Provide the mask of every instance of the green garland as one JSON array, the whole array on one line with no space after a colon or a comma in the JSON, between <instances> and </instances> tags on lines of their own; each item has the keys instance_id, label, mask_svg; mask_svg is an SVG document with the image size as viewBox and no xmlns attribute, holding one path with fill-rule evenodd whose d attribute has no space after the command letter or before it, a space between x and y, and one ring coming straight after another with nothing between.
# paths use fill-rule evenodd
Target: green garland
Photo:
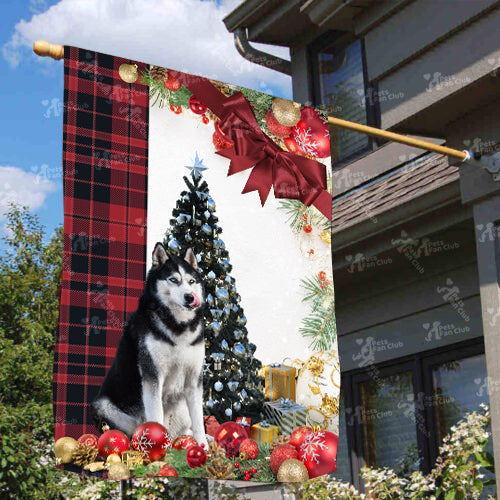
<instances>
[{"instance_id":1,"label":"green garland","mask_svg":"<svg viewBox=\"0 0 500 500\"><path fill-rule=\"evenodd\" d=\"M321 230L330 229L331 224L329 220L323 215L313 206L305 206L300 200L290 199L279 200L279 205L278 209L284 211L288 217L287 222L296 233L302 230L304 223L303 215L307 214L307 223L318 226Z\"/></svg>"},{"instance_id":2,"label":"green garland","mask_svg":"<svg viewBox=\"0 0 500 500\"><path fill-rule=\"evenodd\" d=\"M149 86L150 90L150 98L153 106L157 105L161 108L172 105L175 106L180 106L186 109L189 105L189 99L192 94L183 84L178 91L171 91L165 87L163 81L158 82L153 79L150 74L150 70L149 69L142 72L141 77L141 82Z\"/></svg>"},{"instance_id":3,"label":"green garland","mask_svg":"<svg viewBox=\"0 0 500 500\"><path fill-rule=\"evenodd\" d=\"M334 291L332 283L326 284L317 277L312 278L306 278L302 280L301 287L305 289L306 294L302 300L305 302L311 302L311 313L303 319L302 324L299 331L303 336L311 339L310 347L314 350L327 350L331 349L336 338L336 326L334 308ZM320 287L324 284L324 288Z\"/></svg>"}]
</instances>

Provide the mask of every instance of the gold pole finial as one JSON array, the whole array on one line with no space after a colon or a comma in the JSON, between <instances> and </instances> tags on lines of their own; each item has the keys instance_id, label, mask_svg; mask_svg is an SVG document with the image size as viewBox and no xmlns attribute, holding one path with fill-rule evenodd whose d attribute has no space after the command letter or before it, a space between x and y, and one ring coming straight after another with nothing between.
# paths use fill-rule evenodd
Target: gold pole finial
<instances>
[{"instance_id":1,"label":"gold pole finial","mask_svg":"<svg viewBox=\"0 0 500 500\"><path fill-rule=\"evenodd\" d=\"M51 44L43 40L36 40L33 45L33 50L37 55L42 56L47 56L57 60L63 59L64 55L64 46L57 44Z\"/></svg>"}]
</instances>

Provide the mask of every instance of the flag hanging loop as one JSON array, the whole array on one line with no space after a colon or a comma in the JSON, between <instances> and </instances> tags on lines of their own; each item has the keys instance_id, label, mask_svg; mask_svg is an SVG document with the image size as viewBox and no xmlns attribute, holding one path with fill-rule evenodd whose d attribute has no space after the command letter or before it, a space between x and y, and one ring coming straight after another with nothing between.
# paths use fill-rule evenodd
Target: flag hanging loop
<instances>
[{"instance_id":1,"label":"flag hanging loop","mask_svg":"<svg viewBox=\"0 0 500 500\"><path fill-rule=\"evenodd\" d=\"M467 150L462 151L444 146L439 145L426 141L409 137L404 135L365 125L329 116L328 120L329 124L335 126L387 139L391 141L398 142L422 149L457 158L463 161L471 160L473 157L478 160L477 155L473 155ZM54 59L62 59L64 56L64 45L51 44L43 40L34 41L33 50L37 55L51 57Z\"/></svg>"}]
</instances>

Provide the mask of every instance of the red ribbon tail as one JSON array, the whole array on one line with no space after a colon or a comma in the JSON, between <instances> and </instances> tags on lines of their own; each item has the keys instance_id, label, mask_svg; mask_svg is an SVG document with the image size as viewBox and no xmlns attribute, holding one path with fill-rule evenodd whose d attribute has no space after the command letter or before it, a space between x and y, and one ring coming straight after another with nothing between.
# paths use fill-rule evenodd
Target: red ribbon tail
<instances>
[{"instance_id":1,"label":"red ribbon tail","mask_svg":"<svg viewBox=\"0 0 500 500\"><path fill-rule=\"evenodd\" d=\"M273 182L272 173L272 169L268 163L269 162L262 162L255 166L251 172L246 184L242 192L242 194L257 190L258 191L262 206L264 206L270 191Z\"/></svg>"},{"instance_id":2,"label":"red ribbon tail","mask_svg":"<svg viewBox=\"0 0 500 500\"><path fill-rule=\"evenodd\" d=\"M332 221L332 195L328 191L324 190L316 197L312 204L329 220Z\"/></svg>"}]
</instances>

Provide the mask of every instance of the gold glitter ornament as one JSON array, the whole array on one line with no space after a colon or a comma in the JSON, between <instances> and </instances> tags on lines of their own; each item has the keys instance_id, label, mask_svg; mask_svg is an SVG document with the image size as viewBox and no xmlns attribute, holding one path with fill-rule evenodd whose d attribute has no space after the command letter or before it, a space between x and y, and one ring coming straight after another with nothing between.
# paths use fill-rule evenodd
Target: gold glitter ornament
<instances>
[{"instance_id":1,"label":"gold glitter ornament","mask_svg":"<svg viewBox=\"0 0 500 500\"><path fill-rule=\"evenodd\" d=\"M307 367L311 373L315 376L319 376L323 373L324 367L324 361L318 357L314 356L311 356L306 364Z\"/></svg>"},{"instance_id":2,"label":"gold glitter ornament","mask_svg":"<svg viewBox=\"0 0 500 500\"><path fill-rule=\"evenodd\" d=\"M309 475L307 469L304 464L300 460L296 459L287 459L280 466L277 474L277 478L278 482L301 482L305 481L309 479Z\"/></svg>"},{"instance_id":3,"label":"gold glitter ornament","mask_svg":"<svg viewBox=\"0 0 500 500\"><path fill-rule=\"evenodd\" d=\"M56 464L67 464L72 462L73 458L73 454L79 443L74 438L68 437L62 437L56 441L55 446L55 450Z\"/></svg>"},{"instance_id":4,"label":"gold glitter ornament","mask_svg":"<svg viewBox=\"0 0 500 500\"><path fill-rule=\"evenodd\" d=\"M331 231L329 230L323 230L320 236L321 240L327 245L331 245Z\"/></svg>"},{"instance_id":5,"label":"gold glitter ornament","mask_svg":"<svg viewBox=\"0 0 500 500\"><path fill-rule=\"evenodd\" d=\"M119 455L115 453L111 454L106 458L106 464L109 466L114 463L118 463L122 462L122 461Z\"/></svg>"},{"instance_id":6,"label":"gold glitter ornament","mask_svg":"<svg viewBox=\"0 0 500 500\"><path fill-rule=\"evenodd\" d=\"M320 406L320 411L328 418L335 414L339 413L339 397L332 397L324 394L322 398L322 402Z\"/></svg>"},{"instance_id":7,"label":"gold glitter ornament","mask_svg":"<svg viewBox=\"0 0 500 500\"><path fill-rule=\"evenodd\" d=\"M123 81L127 83L133 83L137 80L139 75L138 68L136 64L129 64L125 63L120 65L119 70L119 74Z\"/></svg>"},{"instance_id":8,"label":"gold glitter ornament","mask_svg":"<svg viewBox=\"0 0 500 500\"><path fill-rule=\"evenodd\" d=\"M108 478L112 480L125 480L130 478L130 471L128 467L124 462L120 462L110 464L108 471Z\"/></svg>"},{"instance_id":9,"label":"gold glitter ornament","mask_svg":"<svg viewBox=\"0 0 500 500\"><path fill-rule=\"evenodd\" d=\"M278 98L274 98L272 105L272 110L273 114L276 119L280 124L288 127L292 127L297 124L301 117L300 104L284 99Z\"/></svg>"}]
</instances>

